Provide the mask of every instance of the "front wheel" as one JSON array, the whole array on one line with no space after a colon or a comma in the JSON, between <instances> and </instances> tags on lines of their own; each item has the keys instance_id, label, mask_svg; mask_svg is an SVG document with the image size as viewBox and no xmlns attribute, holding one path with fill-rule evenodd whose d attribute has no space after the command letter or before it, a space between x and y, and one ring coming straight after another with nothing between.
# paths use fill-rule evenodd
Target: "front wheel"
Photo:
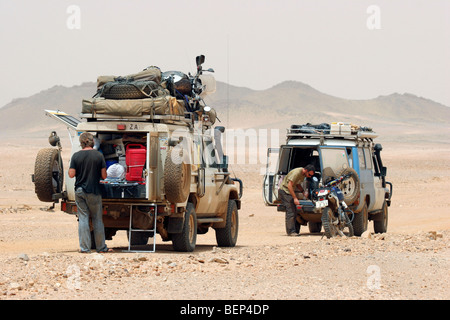
<instances>
[{"instance_id":1,"label":"front wheel","mask_svg":"<svg viewBox=\"0 0 450 320\"><path fill-rule=\"evenodd\" d=\"M322 219L322 225L324 229L326 237L330 238L334 237L338 235L338 230L337 225L332 222L336 222L337 218L335 217L333 212L329 207L325 207L322 212L322 216L321 221Z\"/></svg>"},{"instance_id":2,"label":"front wheel","mask_svg":"<svg viewBox=\"0 0 450 320\"><path fill-rule=\"evenodd\" d=\"M354 231L353 226L347 213L343 213L343 220L345 220L341 222L343 229L342 231L345 233L346 232L348 237L353 237L354 235Z\"/></svg>"},{"instance_id":3,"label":"front wheel","mask_svg":"<svg viewBox=\"0 0 450 320\"><path fill-rule=\"evenodd\" d=\"M233 247L236 245L238 234L238 211L236 203L233 199L228 201L228 206L226 218L226 223L225 228L215 229L216 235L216 240L219 247Z\"/></svg>"},{"instance_id":4,"label":"front wheel","mask_svg":"<svg viewBox=\"0 0 450 320\"><path fill-rule=\"evenodd\" d=\"M387 232L388 218L388 206L386 201L384 201L382 209L382 211L375 216L374 221L374 229L375 233L385 233Z\"/></svg>"}]
</instances>

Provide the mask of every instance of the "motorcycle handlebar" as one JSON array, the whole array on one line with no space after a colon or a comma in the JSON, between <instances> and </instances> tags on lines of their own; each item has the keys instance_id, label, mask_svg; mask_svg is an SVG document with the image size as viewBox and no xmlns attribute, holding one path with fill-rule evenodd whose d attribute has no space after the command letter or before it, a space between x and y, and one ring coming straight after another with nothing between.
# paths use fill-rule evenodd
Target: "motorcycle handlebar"
<instances>
[{"instance_id":1,"label":"motorcycle handlebar","mask_svg":"<svg viewBox=\"0 0 450 320\"><path fill-rule=\"evenodd\" d=\"M328 187L333 186L347 179L352 175L349 174L345 174L347 175L344 175L329 182L324 186Z\"/></svg>"}]
</instances>

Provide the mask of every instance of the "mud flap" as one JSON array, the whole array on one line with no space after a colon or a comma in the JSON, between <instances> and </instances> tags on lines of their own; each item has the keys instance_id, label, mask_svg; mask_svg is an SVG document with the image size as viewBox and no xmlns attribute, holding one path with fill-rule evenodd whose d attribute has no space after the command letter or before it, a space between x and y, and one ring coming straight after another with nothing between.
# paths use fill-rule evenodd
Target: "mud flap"
<instances>
[{"instance_id":1,"label":"mud flap","mask_svg":"<svg viewBox=\"0 0 450 320\"><path fill-rule=\"evenodd\" d=\"M173 217L169 217L168 229L168 233L181 233L183 229L184 219L184 217L177 218Z\"/></svg>"}]
</instances>

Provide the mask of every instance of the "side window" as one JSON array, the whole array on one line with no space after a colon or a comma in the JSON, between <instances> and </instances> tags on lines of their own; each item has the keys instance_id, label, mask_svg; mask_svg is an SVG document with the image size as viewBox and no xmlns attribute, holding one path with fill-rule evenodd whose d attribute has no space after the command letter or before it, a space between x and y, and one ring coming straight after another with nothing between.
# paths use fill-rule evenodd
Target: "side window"
<instances>
[{"instance_id":1,"label":"side window","mask_svg":"<svg viewBox=\"0 0 450 320\"><path fill-rule=\"evenodd\" d=\"M349 165L351 168L354 168L353 159L352 149L351 147L347 147L347 153L348 157Z\"/></svg>"},{"instance_id":2,"label":"side window","mask_svg":"<svg viewBox=\"0 0 450 320\"><path fill-rule=\"evenodd\" d=\"M214 147L214 145L211 140L204 139L204 155L205 161L207 166L213 168L218 168L219 166L218 160L216 155L216 151Z\"/></svg>"},{"instance_id":3,"label":"side window","mask_svg":"<svg viewBox=\"0 0 450 320\"><path fill-rule=\"evenodd\" d=\"M359 147L358 148L358 156L360 169L366 169L366 165L365 160L363 148Z\"/></svg>"},{"instance_id":4,"label":"side window","mask_svg":"<svg viewBox=\"0 0 450 320\"><path fill-rule=\"evenodd\" d=\"M364 153L366 164L366 169L372 169L372 158L371 153L369 148L364 148Z\"/></svg>"},{"instance_id":5,"label":"side window","mask_svg":"<svg viewBox=\"0 0 450 320\"><path fill-rule=\"evenodd\" d=\"M279 159L279 163L278 174L286 175L289 171L290 159L292 148L281 148L280 153Z\"/></svg>"}]
</instances>

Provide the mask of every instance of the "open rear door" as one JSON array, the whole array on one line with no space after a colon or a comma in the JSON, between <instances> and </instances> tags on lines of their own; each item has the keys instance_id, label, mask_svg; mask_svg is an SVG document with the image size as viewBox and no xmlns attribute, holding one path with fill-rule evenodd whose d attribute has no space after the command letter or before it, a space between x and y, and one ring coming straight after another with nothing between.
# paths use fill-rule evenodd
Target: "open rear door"
<instances>
[{"instance_id":1,"label":"open rear door","mask_svg":"<svg viewBox=\"0 0 450 320\"><path fill-rule=\"evenodd\" d=\"M82 121L64 112L57 110L58 111L50 110L45 110L46 115L47 115L63 123L69 128L76 130L77 126L77 125Z\"/></svg>"},{"instance_id":2,"label":"open rear door","mask_svg":"<svg viewBox=\"0 0 450 320\"><path fill-rule=\"evenodd\" d=\"M280 148L268 148L266 170L264 177L263 184L263 198L266 205L271 206L277 205L274 203L277 198L277 194L274 193L274 180L277 172L279 152Z\"/></svg>"}]
</instances>

